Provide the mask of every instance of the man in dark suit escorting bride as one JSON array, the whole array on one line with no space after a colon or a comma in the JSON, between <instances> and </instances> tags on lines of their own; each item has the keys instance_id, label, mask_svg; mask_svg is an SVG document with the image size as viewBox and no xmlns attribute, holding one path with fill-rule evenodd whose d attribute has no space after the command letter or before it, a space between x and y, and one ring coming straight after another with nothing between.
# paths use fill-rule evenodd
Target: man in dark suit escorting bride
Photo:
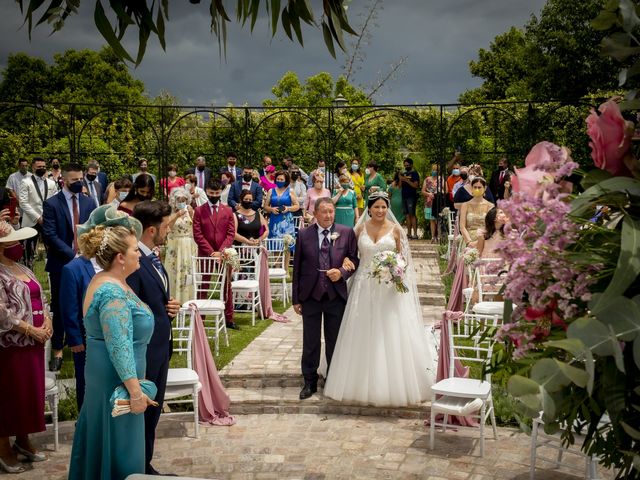
<instances>
[{"instance_id":1,"label":"man in dark suit escorting bride","mask_svg":"<svg viewBox=\"0 0 640 480\"><path fill-rule=\"evenodd\" d=\"M348 296L346 280L354 273L343 268L345 258L349 259L357 269L358 262L357 240L353 229L334 223L335 215L335 206L330 198L320 198L316 202L314 215L317 223L299 232L294 262L292 294L294 310L303 317L303 349L301 365L304 379L304 386L300 393L300 399L308 398L317 391L318 371L321 349L321 326L324 319L324 332L327 369L329 369Z\"/></svg>"}]
</instances>

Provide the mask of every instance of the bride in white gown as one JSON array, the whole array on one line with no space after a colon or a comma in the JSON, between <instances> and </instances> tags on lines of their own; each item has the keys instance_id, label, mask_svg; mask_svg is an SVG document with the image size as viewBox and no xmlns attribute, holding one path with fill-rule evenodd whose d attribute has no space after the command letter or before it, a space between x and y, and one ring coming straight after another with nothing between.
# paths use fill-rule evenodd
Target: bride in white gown
<instances>
[{"instance_id":1,"label":"bride in white gown","mask_svg":"<svg viewBox=\"0 0 640 480\"><path fill-rule=\"evenodd\" d=\"M339 401L380 406L402 406L418 404L430 398L430 388L435 378L437 356L432 334L428 336L422 321L414 270L406 234L389 209L389 199L385 192L376 192L369 197L368 208L369 215L363 215L356 228L360 260L359 268L349 282L349 295L330 369L324 389L324 395ZM370 276L372 258L377 252L393 250L402 254L408 263L405 283L410 290L406 293L398 293L393 285L382 283Z\"/></svg>"}]
</instances>

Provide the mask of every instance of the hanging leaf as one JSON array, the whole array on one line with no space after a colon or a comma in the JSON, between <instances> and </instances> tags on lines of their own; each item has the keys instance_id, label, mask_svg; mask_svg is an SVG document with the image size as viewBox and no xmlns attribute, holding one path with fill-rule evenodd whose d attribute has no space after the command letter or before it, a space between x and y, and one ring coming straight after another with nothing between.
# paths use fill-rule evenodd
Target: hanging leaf
<instances>
[{"instance_id":1,"label":"hanging leaf","mask_svg":"<svg viewBox=\"0 0 640 480\"><path fill-rule=\"evenodd\" d=\"M326 45L329 52L333 58L336 58L335 49L333 43L333 39L330 28L329 28L327 24L323 21L322 24L323 35L325 44Z\"/></svg>"},{"instance_id":2,"label":"hanging leaf","mask_svg":"<svg viewBox=\"0 0 640 480\"><path fill-rule=\"evenodd\" d=\"M102 5L101 0L97 0L94 12L94 19L96 26L110 46L118 56L133 62L132 58L122 46L115 34L109 21L106 16Z\"/></svg>"},{"instance_id":3,"label":"hanging leaf","mask_svg":"<svg viewBox=\"0 0 640 480\"><path fill-rule=\"evenodd\" d=\"M627 32L632 33L636 27L640 25L640 19L636 12L636 7L631 0L619 0L619 9L620 15L622 19L622 25L623 29Z\"/></svg>"},{"instance_id":4,"label":"hanging leaf","mask_svg":"<svg viewBox=\"0 0 640 480\"><path fill-rule=\"evenodd\" d=\"M275 35L277 31L278 19L280 15L280 0L271 0L271 18L272 36L276 36Z\"/></svg>"},{"instance_id":5,"label":"hanging leaf","mask_svg":"<svg viewBox=\"0 0 640 480\"><path fill-rule=\"evenodd\" d=\"M618 18L616 13L611 11L603 10L596 18L591 21L591 26L596 30L608 30L616 23Z\"/></svg>"},{"instance_id":6,"label":"hanging leaf","mask_svg":"<svg viewBox=\"0 0 640 480\"><path fill-rule=\"evenodd\" d=\"M614 356L615 362L620 371L624 372L624 366L621 347L618 340L612 330L594 318L590 317L583 317L572 322L567 329L567 337L579 339L595 354L601 356Z\"/></svg>"}]
</instances>

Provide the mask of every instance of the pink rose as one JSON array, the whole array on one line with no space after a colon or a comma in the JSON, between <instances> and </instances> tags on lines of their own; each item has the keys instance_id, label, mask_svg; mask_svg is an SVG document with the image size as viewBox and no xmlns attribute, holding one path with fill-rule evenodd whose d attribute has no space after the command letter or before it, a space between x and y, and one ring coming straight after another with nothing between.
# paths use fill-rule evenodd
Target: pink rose
<instances>
[{"instance_id":1,"label":"pink rose","mask_svg":"<svg viewBox=\"0 0 640 480\"><path fill-rule=\"evenodd\" d=\"M624 162L624 158L630 149L634 126L632 122L627 121L622 117L618 104L611 99L599 106L600 116L592 109L586 120L587 126L587 132L591 140L589 144L592 150L592 156L595 166L608 171L615 176L632 176Z\"/></svg>"},{"instance_id":2,"label":"pink rose","mask_svg":"<svg viewBox=\"0 0 640 480\"><path fill-rule=\"evenodd\" d=\"M534 196L541 191L544 183L554 181L553 175L539 168L552 162L552 157L559 153L568 155L568 151L557 146L549 142L544 141L535 145L528 154L525 160L525 168L514 168L516 175L512 176L511 180L513 191L523 193L529 196Z\"/></svg>"}]
</instances>

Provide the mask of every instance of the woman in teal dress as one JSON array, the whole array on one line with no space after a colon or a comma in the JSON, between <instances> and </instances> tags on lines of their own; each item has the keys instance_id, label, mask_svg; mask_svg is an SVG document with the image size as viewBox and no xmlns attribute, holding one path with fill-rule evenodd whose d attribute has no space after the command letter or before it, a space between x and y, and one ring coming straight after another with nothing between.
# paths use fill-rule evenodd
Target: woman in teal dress
<instances>
[{"instance_id":1,"label":"woman in teal dress","mask_svg":"<svg viewBox=\"0 0 640 480\"><path fill-rule=\"evenodd\" d=\"M402 205L402 190L400 185L399 174L400 173L396 172L392 181L388 188L388 192L390 197L390 207L392 212L400 224L404 223L405 216L404 211Z\"/></svg>"},{"instance_id":2,"label":"woman in teal dress","mask_svg":"<svg viewBox=\"0 0 640 480\"><path fill-rule=\"evenodd\" d=\"M332 199L336 209L335 212L335 223L351 227L353 227L358 220L357 199L357 195L350 185L350 178L344 174L339 175L339 186L334 192Z\"/></svg>"},{"instance_id":3,"label":"woman in teal dress","mask_svg":"<svg viewBox=\"0 0 640 480\"><path fill-rule=\"evenodd\" d=\"M290 186L290 178L288 172L280 171L276 173L275 180L276 188L271 189L267 195L266 199L265 211L269 213L269 238L282 238L286 233L295 237L295 227L292 212L296 212L299 208L299 203L295 194Z\"/></svg>"},{"instance_id":4,"label":"woman in teal dress","mask_svg":"<svg viewBox=\"0 0 640 480\"><path fill-rule=\"evenodd\" d=\"M154 322L151 310L129 289L125 278L139 268L139 253L137 241L142 226L133 219L120 217L93 228L92 218L78 230L83 231L79 243L82 254L88 258L94 257L103 271L94 276L89 285L84 300L84 323L86 331L86 384L85 399L76 426L70 462L69 479L93 479L116 480L124 479L131 474L145 472L145 442L144 415L140 415L154 402L142 392L139 380L145 377L147 345L152 335ZM111 416L110 398L115 388L123 383L130 396L131 413L115 417Z\"/></svg>"},{"instance_id":5,"label":"woman in teal dress","mask_svg":"<svg viewBox=\"0 0 640 480\"><path fill-rule=\"evenodd\" d=\"M386 191L387 187L385 179L378 172L378 165L375 161L370 161L367 166L365 170L365 179L364 202L366 204L370 194L376 191Z\"/></svg>"}]
</instances>

